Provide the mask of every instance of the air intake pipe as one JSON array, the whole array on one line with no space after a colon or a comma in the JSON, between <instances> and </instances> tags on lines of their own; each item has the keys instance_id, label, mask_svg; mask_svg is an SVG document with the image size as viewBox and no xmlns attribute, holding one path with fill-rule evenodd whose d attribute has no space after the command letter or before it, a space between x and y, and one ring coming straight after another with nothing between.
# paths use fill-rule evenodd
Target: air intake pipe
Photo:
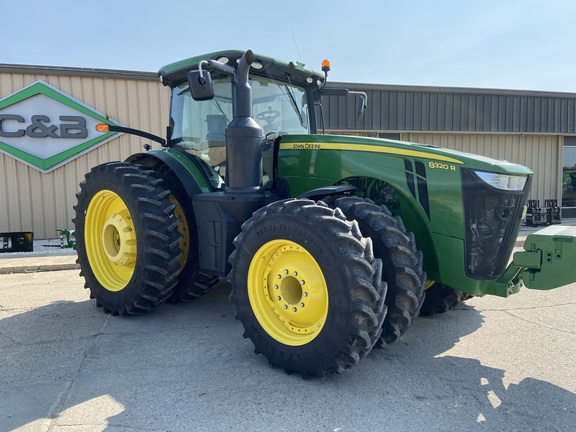
<instances>
[{"instance_id":1,"label":"air intake pipe","mask_svg":"<svg viewBox=\"0 0 576 432\"><path fill-rule=\"evenodd\" d=\"M261 144L263 133L262 129L252 117L252 92L249 80L249 74L250 66L254 60L254 53L249 49L242 55L233 80L233 118L225 130L227 154L226 171L227 190L232 193L248 193L263 190L262 183L262 155Z\"/></svg>"}]
</instances>

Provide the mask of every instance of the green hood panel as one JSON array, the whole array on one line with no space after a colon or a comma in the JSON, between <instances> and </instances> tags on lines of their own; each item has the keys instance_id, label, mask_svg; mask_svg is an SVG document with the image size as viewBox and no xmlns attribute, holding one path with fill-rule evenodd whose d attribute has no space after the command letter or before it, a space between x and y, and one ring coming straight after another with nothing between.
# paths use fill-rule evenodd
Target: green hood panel
<instances>
[{"instance_id":1,"label":"green hood panel","mask_svg":"<svg viewBox=\"0 0 576 432\"><path fill-rule=\"evenodd\" d=\"M499 173L523 175L530 175L534 174L529 168L516 164L473 154L455 151L430 145L391 140L351 136L325 135L287 135L281 138L280 150L333 150L367 152L385 154L390 156L414 158L447 163L479 170Z\"/></svg>"}]
</instances>

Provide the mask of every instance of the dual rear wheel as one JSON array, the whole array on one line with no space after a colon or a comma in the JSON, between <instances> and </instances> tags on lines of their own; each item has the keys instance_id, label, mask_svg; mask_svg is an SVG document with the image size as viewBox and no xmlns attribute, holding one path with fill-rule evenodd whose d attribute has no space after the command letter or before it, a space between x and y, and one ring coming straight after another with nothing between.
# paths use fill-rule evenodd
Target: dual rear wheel
<instances>
[{"instance_id":1,"label":"dual rear wheel","mask_svg":"<svg viewBox=\"0 0 576 432\"><path fill-rule=\"evenodd\" d=\"M150 310L170 297L178 281L176 276L180 270L179 261L183 253L178 246L182 238L178 231L179 220L174 216L175 205L169 200L170 192L163 187L162 180L156 177L153 171L143 166L125 162L115 162L94 167L80 185L74 219L77 244L78 259L86 287L90 289L91 297L96 299L97 305L114 315L139 314Z\"/></svg>"},{"instance_id":2,"label":"dual rear wheel","mask_svg":"<svg viewBox=\"0 0 576 432\"><path fill-rule=\"evenodd\" d=\"M74 219L77 242L78 260L87 287L98 305L114 315L128 315L146 312L167 300L182 301L194 299L208 292L217 282L218 278L202 274L198 270L198 250L194 216L191 201L178 179L165 165L159 165L153 168L129 162L114 162L101 165L92 169L80 186Z\"/></svg>"}]
</instances>

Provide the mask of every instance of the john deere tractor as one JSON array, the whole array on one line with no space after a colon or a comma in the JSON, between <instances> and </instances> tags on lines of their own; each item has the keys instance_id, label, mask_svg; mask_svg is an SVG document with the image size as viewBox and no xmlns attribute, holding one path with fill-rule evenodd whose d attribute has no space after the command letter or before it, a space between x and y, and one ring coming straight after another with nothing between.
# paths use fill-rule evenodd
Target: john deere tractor
<instances>
[{"instance_id":1,"label":"john deere tractor","mask_svg":"<svg viewBox=\"0 0 576 432\"><path fill-rule=\"evenodd\" d=\"M307 377L351 368L374 347L393 342L408 329L418 313L440 313L470 296L490 295L509 296L525 284L528 288L547 289L576 281L572 263L574 236L569 228L555 226L529 236L524 252L517 252L509 265L533 174L527 167L431 146L397 141L319 134L323 127L322 95L360 98L360 112L366 107L365 95L325 86L329 65L325 64L321 73L308 70L300 63L288 63L246 51L220 51L167 65L158 72L162 83L171 89L171 113L165 139L112 123L99 125L100 131L132 133L159 142L163 148L132 155L127 160L95 166L81 184L74 222L81 273L97 305L115 316L145 313L168 300L190 300L205 294L224 276L231 282L231 297L247 336L270 363Z\"/></svg>"}]
</instances>

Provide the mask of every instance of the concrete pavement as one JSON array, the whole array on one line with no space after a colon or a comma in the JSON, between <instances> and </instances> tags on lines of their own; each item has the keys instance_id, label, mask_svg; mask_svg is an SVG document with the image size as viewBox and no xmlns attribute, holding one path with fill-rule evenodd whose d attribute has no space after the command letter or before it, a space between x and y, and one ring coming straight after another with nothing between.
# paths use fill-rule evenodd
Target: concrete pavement
<instances>
[{"instance_id":1,"label":"concrete pavement","mask_svg":"<svg viewBox=\"0 0 576 432\"><path fill-rule=\"evenodd\" d=\"M174 305L166 304L141 317L113 317L102 312L88 296L75 264L75 254L67 250L63 255L0 258L0 432L193 431L420 431L572 431L576 422L576 309L575 284L546 292L526 290L507 299L493 297L473 298L455 310L430 318L419 318L398 342L373 352L356 367L340 375L306 381L268 366L265 358L254 354L251 342L242 338L243 328L234 318L235 308L228 301L229 286L224 282L195 302ZM518 246L527 233L523 229Z\"/></svg>"},{"instance_id":2,"label":"concrete pavement","mask_svg":"<svg viewBox=\"0 0 576 432\"><path fill-rule=\"evenodd\" d=\"M576 305L573 285L546 292L523 291L507 299L491 297L475 298L455 310L430 318L419 318L399 342L374 351L356 367L342 374L307 381L267 365L265 357L254 354L251 342L242 338L243 328L234 318L235 310L228 300L229 287L225 282L195 302L174 305L166 304L143 316L116 318L102 312L88 296L77 270L0 275L0 432L81 432L280 431L321 431L336 432L379 431L573 431L576 420L576 335L574 324Z\"/></svg>"}]
</instances>

